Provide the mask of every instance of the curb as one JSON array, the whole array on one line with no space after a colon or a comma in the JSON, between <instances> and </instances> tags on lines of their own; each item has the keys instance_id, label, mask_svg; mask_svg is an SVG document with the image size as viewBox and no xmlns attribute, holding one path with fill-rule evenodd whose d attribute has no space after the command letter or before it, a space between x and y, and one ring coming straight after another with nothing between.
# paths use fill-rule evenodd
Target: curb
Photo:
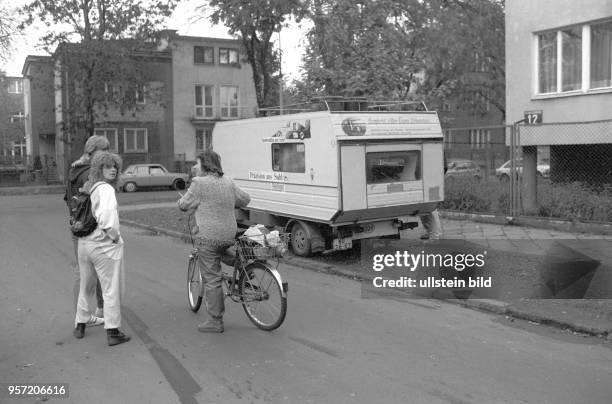
<instances>
[{"instance_id":1,"label":"curb","mask_svg":"<svg viewBox=\"0 0 612 404\"><path fill-rule=\"evenodd\" d=\"M522 227L530 227L572 233L583 233L599 235L612 235L612 224L603 222L578 222L566 220L528 216L521 216L513 217L501 215L464 213L464 212L441 210L439 212L441 217L452 220L469 220L482 223L501 225L514 225Z\"/></svg>"},{"instance_id":2,"label":"curb","mask_svg":"<svg viewBox=\"0 0 612 404\"><path fill-rule=\"evenodd\" d=\"M575 332L609 339L612 334L612 330L581 325L564 321L560 321L515 308L509 303L489 299L467 300L452 298L447 298L443 296L434 296L436 299L463 307L516 318ZM298 267L322 273L344 277L359 281L368 281L372 279L357 272L334 267L328 264L319 264L294 255L286 258L285 262ZM146 225L127 219L121 219L121 223L125 225L150 231L155 234L161 234L179 239L186 242L190 240L186 233L179 232L158 227Z\"/></svg>"},{"instance_id":3,"label":"curb","mask_svg":"<svg viewBox=\"0 0 612 404\"><path fill-rule=\"evenodd\" d=\"M34 195L57 194L62 194L66 189L65 185L52 185L38 186L26 187L28 186L20 187L0 187L0 196Z\"/></svg>"}]
</instances>

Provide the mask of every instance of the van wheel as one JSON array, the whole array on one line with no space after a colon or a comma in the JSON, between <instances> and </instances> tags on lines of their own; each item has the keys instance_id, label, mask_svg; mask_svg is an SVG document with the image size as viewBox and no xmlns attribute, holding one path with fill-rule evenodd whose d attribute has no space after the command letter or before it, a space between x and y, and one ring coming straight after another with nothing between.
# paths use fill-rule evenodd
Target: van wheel
<instances>
[{"instance_id":1,"label":"van wheel","mask_svg":"<svg viewBox=\"0 0 612 404\"><path fill-rule=\"evenodd\" d=\"M311 241L305 228L299 223L295 223L292 227L291 234L291 247L293 251L296 255L305 257L311 255Z\"/></svg>"}]
</instances>

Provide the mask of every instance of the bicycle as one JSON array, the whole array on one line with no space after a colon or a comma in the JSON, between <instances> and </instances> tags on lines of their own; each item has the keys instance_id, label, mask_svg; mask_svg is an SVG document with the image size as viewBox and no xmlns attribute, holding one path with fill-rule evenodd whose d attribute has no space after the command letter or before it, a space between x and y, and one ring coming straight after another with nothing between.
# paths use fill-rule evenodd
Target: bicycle
<instances>
[{"instance_id":1,"label":"bicycle","mask_svg":"<svg viewBox=\"0 0 612 404\"><path fill-rule=\"evenodd\" d=\"M225 298L229 297L234 302L241 303L247 316L255 326L263 330L271 331L280 327L286 317L288 284L283 282L278 270L279 259L286 250L289 234L281 233L273 241L270 236L255 236L263 238L256 240L251 237L237 234L234 244L226 250L222 262L234 268L232 273L221 272ZM201 307L204 290L202 276L198 264L198 249L196 245L189 224L189 231L192 247L188 262L187 287L189 308L196 313ZM269 258L276 258L276 265L272 266L268 261Z\"/></svg>"}]
</instances>

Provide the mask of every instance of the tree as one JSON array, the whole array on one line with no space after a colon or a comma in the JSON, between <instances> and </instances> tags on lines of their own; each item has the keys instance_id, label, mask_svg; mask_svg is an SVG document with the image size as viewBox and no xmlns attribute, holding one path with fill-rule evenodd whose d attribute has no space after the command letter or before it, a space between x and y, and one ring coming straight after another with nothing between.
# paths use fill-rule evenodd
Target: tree
<instances>
[{"instance_id":1,"label":"tree","mask_svg":"<svg viewBox=\"0 0 612 404\"><path fill-rule=\"evenodd\" d=\"M17 27L17 22L12 13L4 6L0 6L0 61L7 61L12 49L12 41L14 37L18 32Z\"/></svg>"},{"instance_id":2,"label":"tree","mask_svg":"<svg viewBox=\"0 0 612 404\"><path fill-rule=\"evenodd\" d=\"M137 108L136 100L140 93L150 90L144 87L148 80L147 70L142 61L156 48L153 40L165 19L170 16L179 0L136 2L129 0L36 0L23 7L21 11L25 18L22 27L38 19L51 29L40 39L47 52L53 53L63 81L61 88L53 88L64 92L65 101L62 106L64 130L74 137L83 130L85 137L92 136L96 120L112 107L117 108L123 113ZM71 138L65 138L66 143L71 143Z\"/></svg>"},{"instance_id":3,"label":"tree","mask_svg":"<svg viewBox=\"0 0 612 404\"><path fill-rule=\"evenodd\" d=\"M381 97L399 100L418 100L437 103L469 93L474 95L462 106L477 111L484 109L484 104L488 101L504 112L504 24L503 1L493 0L311 0L308 17L315 23L308 35L308 44L304 62L305 76L296 85L296 90L303 94Z\"/></svg>"},{"instance_id":4,"label":"tree","mask_svg":"<svg viewBox=\"0 0 612 404\"><path fill-rule=\"evenodd\" d=\"M348 0L313 0L309 15L315 25L307 35L309 44L304 61L305 76L303 82L297 85L310 89L313 94L341 95L348 97L361 96L394 98L404 100L413 98L412 93L417 77L417 73L423 69L423 65L415 55L415 47L410 45L411 37L405 35L393 25L396 12L396 2L391 0L362 0L357 2Z\"/></svg>"},{"instance_id":5,"label":"tree","mask_svg":"<svg viewBox=\"0 0 612 404\"><path fill-rule=\"evenodd\" d=\"M210 18L215 25L222 21L228 28L231 35L240 34L247 60L252 69L257 101L259 108L269 107L278 104L276 90L278 86L274 79L274 75L279 71L280 66L278 52L272 48L271 40L273 33L280 31L285 23L289 16L293 15L300 19L303 13L302 0L261 0L257 1L239 0L210 0L209 5L212 10Z\"/></svg>"},{"instance_id":6,"label":"tree","mask_svg":"<svg viewBox=\"0 0 612 404\"><path fill-rule=\"evenodd\" d=\"M424 80L420 90L430 98L444 99L451 98L461 98L461 108L476 113L484 113L486 103L490 103L505 115L505 33L504 0L433 0L428 2L428 23L423 30L423 53L425 60Z\"/></svg>"}]
</instances>

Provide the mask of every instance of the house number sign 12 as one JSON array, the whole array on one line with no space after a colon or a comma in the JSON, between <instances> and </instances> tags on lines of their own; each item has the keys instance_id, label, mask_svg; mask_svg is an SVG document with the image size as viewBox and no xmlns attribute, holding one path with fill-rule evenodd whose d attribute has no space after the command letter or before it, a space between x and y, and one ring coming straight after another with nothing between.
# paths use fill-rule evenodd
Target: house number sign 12
<instances>
[{"instance_id":1,"label":"house number sign 12","mask_svg":"<svg viewBox=\"0 0 612 404\"><path fill-rule=\"evenodd\" d=\"M529 125L533 125L540 124L543 122L543 115L542 110L538 110L534 111L525 111L524 114L525 124Z\"/></svg>"}]
</instances>

